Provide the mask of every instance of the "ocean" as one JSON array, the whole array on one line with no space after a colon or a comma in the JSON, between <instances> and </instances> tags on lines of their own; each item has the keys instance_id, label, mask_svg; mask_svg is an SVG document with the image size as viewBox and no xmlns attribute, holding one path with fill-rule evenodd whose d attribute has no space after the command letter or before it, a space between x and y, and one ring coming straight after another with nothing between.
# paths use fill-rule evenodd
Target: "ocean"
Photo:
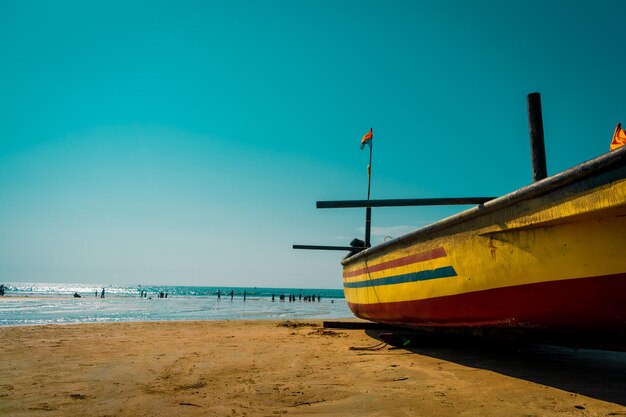
<instances>
[{"instance_id":1,"label":"ocean","mask_svg":"<svg viewBox=\"0 0 626 417\"><path fill-rule=\"evenodd\" d=\"M309 319L333 319L353 317L344 299L343 291L338 289L316 289L237 287L169 286L125 286L66 283L10 283L5 283L5 295L0 302L0 326L82 323L138 321L203 320ZM295 301L289 302L289 295L295 295ZM160 298L160 293L167 294L167 298ZM285 296L285 302L279 299L281 294ZM73 294L78 293L81 297L76 299ZM104 287L105 297L100 297ZM314 296L316 301L306 301ZM141 297L142 290L147 296Z\"/></svg>"}]
</instances>

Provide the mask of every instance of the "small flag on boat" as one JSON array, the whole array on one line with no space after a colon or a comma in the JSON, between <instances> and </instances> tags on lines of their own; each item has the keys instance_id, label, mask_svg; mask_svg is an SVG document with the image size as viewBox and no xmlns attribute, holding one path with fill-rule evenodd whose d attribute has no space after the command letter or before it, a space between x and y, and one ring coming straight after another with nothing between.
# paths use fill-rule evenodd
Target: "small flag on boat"
<instances>
[{"instance_id":1,"label":"small flag on boat","mask_svg":"<svg viewBox=\"0 0 626 417\"><path fill-rule=\"evenodd\" d=\"M616 149L625 145L626 145L626 132L625 130L621 128L621 123L618 123L615 130L610 146L610 150L612 151Z\"/></svg>"},{"instance_id":2,"label":"small flag on boat","mask_svg":"<svg viewBox=\"0 0 626 417\"><path fill-rule=\"evenodd\" d=\"M370 146L371 148L371 142L373 138L373 131L371 128L370 131L364 135L361 141L360 149L363 150L366 144Z\"/></svg>"}]
</instances>

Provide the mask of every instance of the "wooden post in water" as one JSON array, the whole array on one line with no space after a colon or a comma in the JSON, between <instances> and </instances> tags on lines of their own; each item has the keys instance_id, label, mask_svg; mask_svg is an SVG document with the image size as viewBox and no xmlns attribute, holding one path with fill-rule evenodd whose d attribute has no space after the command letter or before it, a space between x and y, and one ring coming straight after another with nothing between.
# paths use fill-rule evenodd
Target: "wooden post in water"
<instances>
[{"instance_id":1,"label":"wooden post in water","mask_svg":"<svg viewBox=\"0 0 626 417\"><path fill-rule=\"evenodd\" d=\"M540 93L536 92L528 94L527 99L529 127L531 147L531 158L533 174L533 182L541 180L547 177L546 155L545 152L543 125L542 115L541 100Z\"/></svg>"}]
</instances>

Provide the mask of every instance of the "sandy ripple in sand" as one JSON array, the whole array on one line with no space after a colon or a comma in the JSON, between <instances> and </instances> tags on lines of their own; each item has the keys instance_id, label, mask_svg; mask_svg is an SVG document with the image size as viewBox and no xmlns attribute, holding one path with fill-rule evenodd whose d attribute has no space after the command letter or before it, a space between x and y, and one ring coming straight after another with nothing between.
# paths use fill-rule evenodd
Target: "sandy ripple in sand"
<instances>
[{"instance_id":1,"label":"sandy ripple in sand","mask_svg":"<svg viewBox=\"0 0 626 417\"><path fill-rule=\"evenodd\" d=\"M0 416L238 416L315 415L346 416L591 416L626 415L626 354L542 348L523 353L507 349L489 351L460 349L450 346L428 346L411 350L389 348L354 350L378 345L377 341L361 330L332 330L320 328L320 321L293 323L265 321L206 322L161 322L9 327L0 328Z\"/></svg>"}]
</instances>

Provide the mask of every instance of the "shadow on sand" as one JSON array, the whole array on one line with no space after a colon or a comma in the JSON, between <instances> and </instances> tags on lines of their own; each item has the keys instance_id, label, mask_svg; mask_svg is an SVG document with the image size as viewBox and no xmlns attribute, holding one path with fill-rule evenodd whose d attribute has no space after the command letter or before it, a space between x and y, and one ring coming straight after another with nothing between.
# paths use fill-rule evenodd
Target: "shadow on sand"
<instances>
[{"instance_id":1,"label":"shadow on sand","mask_svg":"<svg viewBox=\"0 0 626 417\"><path fill-rule=\"evenodd\" d=\"M390 343L410 352L448 361L470 367L488 370L504 375L517 378L605 401L626 406L626 352L617 352L601 350L577 349L548 345L529 344L461 336L443 336L432 334L413 334L404 338L396 339L402 343ZM388 334L373 330L366 330L367 335L375 339L388 342Z\"/></svg>"}]
</instances>

